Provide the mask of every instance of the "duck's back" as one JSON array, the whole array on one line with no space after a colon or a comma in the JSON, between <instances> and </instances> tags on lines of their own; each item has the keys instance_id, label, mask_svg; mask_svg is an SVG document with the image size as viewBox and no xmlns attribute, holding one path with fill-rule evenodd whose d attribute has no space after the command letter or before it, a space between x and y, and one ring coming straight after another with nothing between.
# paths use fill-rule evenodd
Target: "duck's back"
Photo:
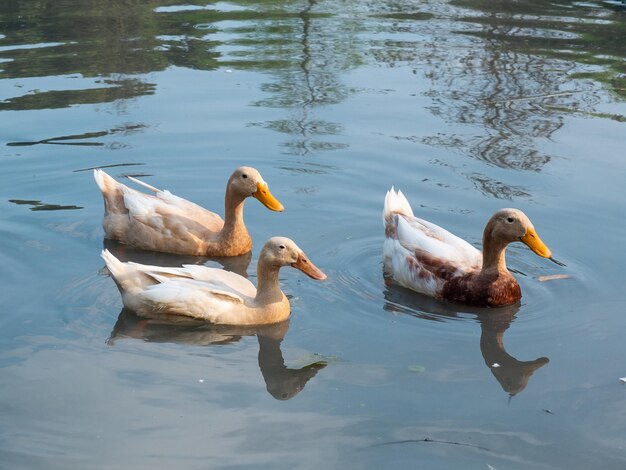
<instances>
[{"instance_id":1,"label":"duck's back","mask_svg":"<svg viewBox=\"0 0 626 470\"><path fill-rule=\"evenodd\" d=\"M95 170L94 176L102 192L105 203L105 214L103 220L103 226L106 238L117 240L124 244L149 250L184 254L201 255L206 253L208 244L212 241L223 227L223 220L218 215L195 204L172 194L168 191L162 191L140 182L137 182L155 191L155 195L144 194L116 181L101 170Z\"/></svg>"},{"instance_id":2,"label":"duck's back","mask_svg":"<svg viewBox=\"0 0 626 470\"><path fill-rule=\"evenodd\" d=\"M392 190L386 196L383 217L386 237L383 251L385 271L399 284L419 292L440 298L445 285L450 279L460 277L478 271L482 263L482 255L475 247L444 229L434 224L414 216L408 202L401 192Z\"/></svg>"}]
</instances>

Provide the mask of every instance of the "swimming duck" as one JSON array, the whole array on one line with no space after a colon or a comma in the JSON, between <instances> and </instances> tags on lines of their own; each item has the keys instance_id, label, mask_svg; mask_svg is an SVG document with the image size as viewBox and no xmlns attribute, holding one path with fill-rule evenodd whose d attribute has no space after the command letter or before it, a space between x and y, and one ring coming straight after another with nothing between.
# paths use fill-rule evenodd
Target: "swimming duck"
<instances>
[{"instance_id":1,"label":"swimming duck","mask_svg":"<svg viewBox=\"0 0 626 470\"><path fill-rule=\"evenodd\" d=\"M484 230L482 253L470 244L439 226L414 216L410 204L400 190L396 192L392 186L385 198L383 216L386 237L383 250L385 271L399 284L412 290L438 298L481 307L497 307L516 303L521 297L520 286L507 269L505 261L505 249L510 242L521 241L539 256L554 260L548 247L542 242L528 217L521 210L505 208L497 211L488 222Z\"/></svg>"},{"instance_id":2,"label":"swimming duck","mask_svg":"<svg viewBox=\"0 0 626 470\"><path fill-rule=\"evenodd\" d=\"M94 170L94 177L102 193L105 204L105 212L103 223L106 238L113 239L136 248L164 252L188 255L209 256L236 256L249 252L252 246L252 241L243 221L243 208L246 197L253 196L272 211L283 211L284 207L270 192L267 184L256 169L249 167L239 167L230 177L226 186L224 221L220 216L169 192L160 190L133 177L128 179L155 193L153 195L142 193L116 181L102 170L98 169Z\"/></svg>"},{"instance_id":3,"label":"swimming duck","mask_svg":"<svg viewBox=\"0 0 626 470\"><path fill-rule=\"evenodd\" d=\"M152 266L120 261L106 249L101 254L121 293L124 306L145 318L166 319L175 316L191 317L217 324L238 325L260 325L281 322L290 316L290 303L279 287L278 276L281 266L292 266L302 271L313 279L324 280L327 276L307 259L305 254L292 240L282 237L274 237L267 242L260 253L257 268L258 288L247 279L234 273L215 268L188 264L178 268Z\"/></svg>"}]
</instances>

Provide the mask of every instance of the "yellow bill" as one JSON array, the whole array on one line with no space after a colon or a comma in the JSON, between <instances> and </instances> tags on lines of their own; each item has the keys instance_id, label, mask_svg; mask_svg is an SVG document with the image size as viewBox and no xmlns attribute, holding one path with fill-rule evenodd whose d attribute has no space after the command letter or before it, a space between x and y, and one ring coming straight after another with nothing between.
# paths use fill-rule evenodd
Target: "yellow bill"
<instances>
[{"instance_id":1,"label":"yellow bill","mask_svg":"<svg viewBox=\"0 0 626 470\"><path fill-rule=\"evenodd\" d=\"M269 209L275 211L279 211L279 212L284 210L284 206L273 196L269 190L267 183L257 183L257 190L252 195L257 199L264 205Z\"/></svg>"},{"instance_id":2,"label":"yellow bill","mask_svg":"<svg viewBox=\"0 0 626 470\"><path fill-rule=\"evenodd\" d=\"M532 228L528 228L526 233L520 240L528 246L533 252L542 257L547 258L551 258L552 255L550 250L543 242L539 237L534 228L530 227Z\"/></svg>"}]
</instances>

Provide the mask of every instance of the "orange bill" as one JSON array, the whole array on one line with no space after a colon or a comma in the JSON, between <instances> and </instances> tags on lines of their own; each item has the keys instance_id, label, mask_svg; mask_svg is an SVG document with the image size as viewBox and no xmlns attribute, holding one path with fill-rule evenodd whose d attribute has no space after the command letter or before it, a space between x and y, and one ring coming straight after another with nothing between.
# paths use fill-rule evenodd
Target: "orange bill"
<instances>
[{"instance_id":1,"label":"orange bill","mask_svg":"<svg viewBox=\"0 0 626 470\"><path fill-rule=\"evenodd\" d=\"M275 211L279 211L279 212L284 210L284 206L273 196L269 190L267 183L257 183L257 190L252 195L257 199L269 209Z\"/></svg>"},{"instance_id":2,"label":"orange bill","mask_svg":"<svg viewBox=\"0 0 626 470\"><path fill-rule=\"evenodd\" d=\"M526 233L520 240L528 246L533 252L542 257L547 258L551 258L551 251L543 242L539 237L534 228L530 227L532 228L528 228Z\"/></svg>"},{"instance_id":3,"label":"orange bill","mask_svg":"<svg viewBox=\"0 0 626 470\"><path fill-rule=\"evenodd\" d=\"M310 277L317 280L324 280L327 276L310 261L308 259L304 253L300 251L297 262L291 264L291 266L300 270L306 274Z\"/></svg>"}]
</instances>

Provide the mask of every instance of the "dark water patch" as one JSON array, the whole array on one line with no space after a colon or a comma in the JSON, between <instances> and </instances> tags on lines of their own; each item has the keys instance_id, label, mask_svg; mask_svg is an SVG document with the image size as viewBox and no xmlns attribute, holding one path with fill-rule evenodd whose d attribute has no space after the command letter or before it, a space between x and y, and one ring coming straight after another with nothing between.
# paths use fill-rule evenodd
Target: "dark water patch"
<instances>
[{"instance_id":1,"label":"dark water patch","mask_svg":"<svg viewBox=\"0 0 626 470\"><path fill-rule=\"evenodd\" d=\"M379 13L375 13L370 16L377 18L381 18L397 20L409 20L424 21L432 19L435 15L431 13L416 11L418 12L399 12Z\"/></svg>"},{"instance_id":2,"label":"dark water patch","mask_svg":"<svg viewBox=\"0 0 626 470\"><path fill-rule=\"evenodd\" d=\"M407 444L416 443L429 443L450 445L457 446L461 446L470 447L475 449L490 452L492 451L488 448L484 447L473 444L454 441L432 439L427 437L422 439L409 439L397 441L383 442L384 443L374 444L372 447Z\"/></svg>"},{"instance_id":3,"label":"dark water patch","mask_svg":"<svg viewBox=\"0 0 626 470\"><path fill-rule=\"evenodd\" d=\"M78 172L91 171L96 169L105 168L125 167L130 166L138 166L145 165L145 163L121 163L117 164L101 165L93 167L72 170L72 172ZM135 175L130 175L133 176ZM139 175L142 176L144 175Z\"/></svg>"},{"instance_id":4,"label":"dark water patch","mask_svg":"<svg viewBox=\"0 0 626 470\"><path fill-rule=\"evenodd\" d=\"M30 146L40 144L74 145L95 146L101 146L105 144L97 142L63 142L69 140L74 140L98 138L109 134L105 130L100 132L93 132L77 135L54 137L32 142L10 142L5 145L10 146Z\"/></svg>"},{"instance_id":5,"label":"dark water patch","mask_svg":"<svg viewBox=\"0 0 626 470\"><path fill-rule=\"evenodd\" d=\"M489 176L478 174L474 174L468 177L475 184L476 188L484 194L498 199L511 200L517 200L523 198L531 198L531 194L521 186L506 184L488 177Z\"/></svg>"},{"instance_id":6,"label":"dark water patch","mask_svg":"<svg viewBox=\"0 0 626 470\"><path fill-rule=\"evenodd\" d=\"M4 100L0 104L0 110L10 111L63 108L86 104L108 103L123 99L127 99L142 95L154 94L154 84L146 83L137 79L126 79L118 81L106 81L110 86L80 90L59 90L38 92Z\"/></svg>"},{"instance_id":7,"label":"dark water patch","mask_svg":"<svg viewBox=\"0 0 626 470\"><path fill-rule=\"evenodd\" d=\"M64 205L43 203L38 200L26 200L10 199L9 202L19 205L28 205L33 206L29 209L32 211L47 211L70 210L83 209L83 207L74 205Z\"/></svg>"},{"instance_id":8,"label":"dark water patch","mask_svg":"<svg viewBox=\"0 0 626 470\"><path fill-rule=\"evenodd\" d=\"M575 109L573 109L562 107L551 107L548 107L563 113L568 113L572 115L580 115L592 118L608 119L619 122L626 122L626 116L619 114L608 113L594 112L586 112Z\"/></svg>"}]
</instances>

